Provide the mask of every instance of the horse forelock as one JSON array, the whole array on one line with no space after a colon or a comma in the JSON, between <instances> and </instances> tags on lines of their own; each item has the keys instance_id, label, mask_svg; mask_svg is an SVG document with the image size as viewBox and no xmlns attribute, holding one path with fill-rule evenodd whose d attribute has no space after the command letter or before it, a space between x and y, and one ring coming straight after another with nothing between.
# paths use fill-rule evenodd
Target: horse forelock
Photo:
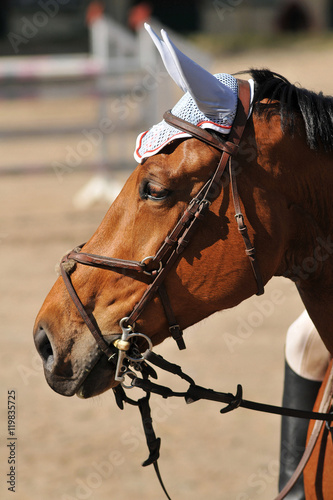
<instances>
[{"instance_id":1,"label":"horse forelock","mask_svg":"<svg viewBox=\"0 0 333 500\"><path fill-rule=\"evenodd\" d=\"M255 82L254 108L254 112L260 115L268 117L270 113L276 111L278 101L278 111L281 117L281 125L283 130L288 130L289 133L297 133L297 120L301 114L305 128L308 146L314 150L324 149L324 151L333 151L333 97L314 92L290 83L286 78L267 69L258 70L253 68L250 72ZM262 99L268 99L266 105L261 105Z\"/></svg>"}]
</instances>

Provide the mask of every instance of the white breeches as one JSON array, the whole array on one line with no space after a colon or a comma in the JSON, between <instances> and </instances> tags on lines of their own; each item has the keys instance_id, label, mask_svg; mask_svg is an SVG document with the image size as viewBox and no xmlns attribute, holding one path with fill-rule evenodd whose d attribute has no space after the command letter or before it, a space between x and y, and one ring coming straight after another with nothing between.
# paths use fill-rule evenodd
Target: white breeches
<instances>
[{"instance_id":1,"label":"white breeches","mask_svg":"<svg viewBox=\"0 0 333 500\"><path fill-rule=\"evenodd\" d=\"M305 310L288 329L286 341L286 359L290 367L299 375L307 379L318 381L322 381L324 377L330 359L330 355L319 335L307 312Z\"/></svg>"}]
</instances>

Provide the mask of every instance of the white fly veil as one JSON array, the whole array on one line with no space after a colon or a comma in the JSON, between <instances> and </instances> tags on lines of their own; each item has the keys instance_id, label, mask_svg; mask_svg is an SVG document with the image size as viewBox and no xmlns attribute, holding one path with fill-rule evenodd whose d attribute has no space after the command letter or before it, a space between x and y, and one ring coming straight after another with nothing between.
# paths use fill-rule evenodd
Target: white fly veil
<instances>
[{"instance_id":1,"label":"white fly veil","mask_svg":"<svg viewBox=\"0 0 333 500\"><path fill-rule=\"evenodd\" d=\"M160 53L165 66L169 74L175 82L185 93L172 110L172 114L202 128L209 128L221 133L228 134L231 128L236 113L237 105L238 87L236 78L228 74L222 73L213 75L198 65L181 52L171 41L165 31L161 30L162 38L161 40L148 24L144 25ZM143 159L154 155L160 151L168 144L175 139L190 137L190 134L181 131L162 120L162 121L147 131L140 134L137 139L134 155L135 160L140 163Z\"/></svg>"}]
</instances>

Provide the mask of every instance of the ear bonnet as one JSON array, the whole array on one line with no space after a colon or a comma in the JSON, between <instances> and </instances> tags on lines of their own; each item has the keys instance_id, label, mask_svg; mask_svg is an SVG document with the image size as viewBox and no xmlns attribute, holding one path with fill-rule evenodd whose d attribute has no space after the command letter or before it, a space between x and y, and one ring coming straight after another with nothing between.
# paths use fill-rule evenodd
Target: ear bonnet
<instances>
[{"instance_id":1,"label":"ear bonnet","mask_svg":"<svg viewBox=\"0 0 333 500\"><path fill-rule=\"evenodd\" d=\"M228 134L232 126L237 107L238 87L236 78L228 74L222 73L213 75L198 65L179 50L172 42L165 31L161 30L162 39L160 39L149 25L145 23L145 27L159 51L165 66L169 74L178 86L186 93L171 110L174 115L202 128L208 128L224 134ZM168 144L175 139L190 137L190 134L185 133L173 127L163 120L147 131L140 134L137 139L134 155L135 160L140 163L143 159L158 153Z\"/></svg>"}]
</instances>

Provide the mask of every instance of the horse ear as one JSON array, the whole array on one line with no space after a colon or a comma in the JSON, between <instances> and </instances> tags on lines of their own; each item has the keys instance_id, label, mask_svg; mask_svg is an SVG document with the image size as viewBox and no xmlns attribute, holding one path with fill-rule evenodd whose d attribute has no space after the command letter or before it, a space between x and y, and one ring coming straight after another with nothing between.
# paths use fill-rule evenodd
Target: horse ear
<instances>
[{"instance_id":1,"label":"horse ear","mask_svg":"<svg viewBox=\"0 0 333 500\"><path fill-rule=\"evenodd\" d=\"M160 39L154 31L149 24L145 23L145 28L151 37L160 54L163 61L164 65L168 72L171 77L175 82L183 91L183 92L187 92L188 90L186 83L182 75L179 71L175 62L164 41Z\"/></svg>"},{"instance_id":2,"label":"horse ear","mask_svg":"<svg viewBox=\"0 0 333 500\"><path fill-rule=\"evenodd\" d=\"M164 64L169 74L180 88L185 92L189 92L200 110L204 115L211 119L222 119L231 113L235 110L237 97L229 87L221 82L210 73L190 59L177 48L169 38L165 31L161 30L163 40L160 39L150 26L146 22L145 27L160 53Z\"/></svg>"}]
</instances>

